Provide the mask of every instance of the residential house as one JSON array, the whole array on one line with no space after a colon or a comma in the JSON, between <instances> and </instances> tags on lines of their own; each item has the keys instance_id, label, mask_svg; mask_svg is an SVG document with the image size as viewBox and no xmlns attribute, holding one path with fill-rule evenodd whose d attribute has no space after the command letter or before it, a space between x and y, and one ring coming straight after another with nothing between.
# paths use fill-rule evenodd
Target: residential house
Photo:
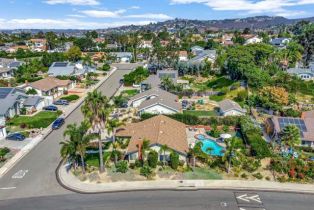
<instances>
[{"instance_id":1,"label":"residential house","mask_svg":"<svg viewBox=\"0 0 314 210\"><path fill-rule=\"evenodd\" d=\"M12 46L8 48L7 48L6 52L9 53L16 53L18 49L27 50L29 50L29 47L25 45L15 45L17 46Z\"/></svg>"},{"instance_id":2,"label":"residential house","mask_svg":"<svg viewBox=\"0 0 314 210\"><path fill-rule=\"evenodd\" d=\"M19 69L17 68L23 64L24 63L13 59L0 58L0 79L8 79L13 77L14 75L14 70Z\"/></svg>"},{"instance_id":3,"label":"residential house","mask_svg":"<svg viewBox=\"0 0 314 210\"><path fill-rule=\"evenodd\" d=\"M249 35L251 36L244 36L245 40L245 45L252 44L260 43L264 40L263 39L258 37L259 36L253 35Z\"/></svg>"},{"instance_id":4,"label":"residential house","mask_svg":"<svg viewBox=\"0 0 314 210\"><path fill-rule=\"evenodd\" d=\"M146 120L141 122L128 124L124 126L117 129L116 139L129 142L126 151L125 150L126 157L131 163L138 159L142 157L141 150L139 149L143 143L144 140L149 140L149 149L156 151L159 155L159 161L168 160L172 150L177 153L181 161L186 161L186 159L189 148L186 131L186 125L182 123L165 116L159 115ZM163 152L161 152L162 145L168 145L169 150L165 152L165 157Z\"/></svg>"},{"instance_id":5,"label":"residential house","mask_svg":"<svg viewBox=\"0 0 314 210\"><path fill-rule=\"evenodd\" d=\"M116 62L123 63L128 63L132 61L133 56L131 52L111 52L110 54L116 58Z\"/></svg>"},{"instance_id":6,"label":"residential house","mask_svg":"<svg viewBox=\"0 0 314 210\"><path fill-rule=\"evenodd\" d=\"M314 147L314 111L310 111L306 112L303 112L301 117L299 118L287 117L282 117L274 116L266 121L265 125L266 131L270 136L271 138L275 140L280 139L280 134L283 129L288 125L294 125L298 127L300 131L301 139L301 145L304 146L309 146Z\"/></svg>"},{"instance_id":7,"label":"residential house","mask_svg":"<svg viewBox=\"0 0 314 210\"><path fill-rule=\"evenodd\" d=\"M244 115L246 114L246 110L241 108L241 106L237 103L229 99L226 99L218 103L219 107L219 111L220 115L225 116L237 116Z\"/></svg>"},{"instance_id":8,"label":"residential house","mask_svg":"<svg viewBox=\"0 0 314 210\"><path fill-rule=\"evenodd\" d=\"M113 44L108 44L107 43L106 48L110 50L114 50L120 47L117 45L119 44L115 43Z\"/></svg>"},{"instance_id":9,"label":"residential house","mask_svg":"<svg viewBox=\"0 0 314 210\"><path fill-rule=\"evenodd\" d=\"M76 83L70 80L61 80L54 77L46 77L46 78L30 83L25 85L24 89L27 91L31 89L32 89L36 90L37 94L35 95L45 97L47 100L46 104L47 103L51 103L53 99L54 99L62 95L69 90L74 88Z\"/></svg>"},{"instance_id":10,"label":"residential house","mask_svg":"<svg viewBox=\"0 0 314 210\"><path fill-rule=\"evenodd\" d=\"M28 96L26 100L25 100L23 104L24 108L26 108L27 113L33 113L37 111L42 110L42 108L46 105L45 100L43 97L37 96Z\"/></svg>"},{"instance_id":11,"label":"residential house","mask_svg":"<svg viewBox=\"0 0 314 210\"><path fill-rule=\"evenodd\" d=\"M152 49L153 47L152 41L150 40L143 40L140 45L140 48L145 48Z\"/></svg>"},{"instance_id":12,"label":"residential house","mask_svg":"<svg viewBox=\"0 0 314 210\"><path fill-rule=\"evenodd\" d=\"M207 60L208 61L212 63L212 64L215 63L217 56L216 50L203 50L203 51L191 59L189 61L190 64L198 65Z\"/></svg>"},{"instance_id":13,"label":"residential house","mask_svg":"<svg viewBox=\"0 0 314 210\"><path fill-rule=\"evenodd\" d=\"M290 38L275 38L270 40L270 44L276 47L281 48L285 48L286 46L291 40Z\"/></svg>"},{"instance_id":14,"label":"residential house","mask_svg":"<svg viewBox=\"0 0 314 210\"><path fill-rule=\"evenodd\" d=\"M49 67L48 74L50 76L81 76L86 74L90 72L95 72L96 70L95 68L85 65L82 64L82 62L73 63L69 62L55 62Z\"/></svg>"},{"instance_id":15,"label":"residential house","mask_svg":"<svg viewBox=\"0 0 314 210\"><path fill-rule=\"evenodd\" d=\"M47 40L45 39L30 39L31 50L37 52L43 52L47 50Z\"/></svg>"},{"instance_id":16,"label":"residential house","mask_svg":"<svg viewBox=\"0 0 314 210\"><path fill-rule=\"evenodd\" d=\"M1 86L0 91L0 138L4 138L7 134L5 125L6 121L6 119L11 118L21 113L20 112L21 108L23 108L23 103L27 98L27 96L23 90L18 88L2 88Z\"/></svg>"},{"instance_id":17,"label":"residential house","mask_svg":"<svg viewBox=\"0 0 314 210\"><path fill-rule=\"evenodd\" d=\"M204 48L199 46L194 46L192 47L191 48L191 52L193 55L197 55L203 52L204 50Z\"/></svg>"},{"instance_id":18,"label":"residential house","mask_svg":"<svg viewBox=\"0 0 314 210\"><path fill-rule=\"evenodd\" d=\"M234 36L233 34L224 34L221 39L221 44L225 46L229 46L234 44L232 40Z\"/></svg>"},{"instance_id":19,"label":"residential house","mask_svg":"<svg viewBox=\"0 0 314 210\"><path fill-rule=\"evenodd\" d=\"M287 72L292 75L295 75L304 80L314 80L314 67L305 68L297 67L295 68L291 68L287 69Z\"/></svg>"},{"instance_id":20,"label":"residential house","mask_svg":"<svg viewBox=\"0 0 314 210\"><path fill-rule=\"evenodd\" d=\"M166 40L161 40L160 43L162 47L167 47L168 46L170 42Z\"/></svg>"},{"instance_id":21,"label":"residential house","mask_svg":"<svg viewBox=\"0 0 314 210\"><path fill-rule=\"evenodd\" d=\"M128 101L129 106L136 108L139 114L140 115L144 113L161 114L172 114L176 113L181 112L181 107L179 102L178 101L178 97L175 95L166 91L156 87L140 93L130 98L129 103Z\"/></svg>"},{"instance_id":22,"label":"residential house","mask_svg":"<svg viewBox=\"0 0 314 210\"><path fill-rule=\"evenodd\" d=\"M188 52L186 51L179 51L178 54L178 60L181 61L188 61Z\"/></svg>"}]
</instances>

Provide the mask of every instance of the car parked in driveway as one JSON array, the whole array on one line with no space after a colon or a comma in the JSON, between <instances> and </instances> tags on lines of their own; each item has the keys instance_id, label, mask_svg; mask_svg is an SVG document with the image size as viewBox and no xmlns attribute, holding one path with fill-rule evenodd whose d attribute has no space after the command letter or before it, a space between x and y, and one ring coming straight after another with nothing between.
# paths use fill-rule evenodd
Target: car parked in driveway
<instances>
[{"instance_id":1,"label":"car parked in driveway","mask_svg":"<svg viewBox=\"0 0 314 210\"><path fill-rule=\"evenodd\" d=\"M61 99L60 99L56 101L52 104L57 105L69 105L69 101Z\"/></svg>"},{"instance_id":2,"label":"car parked in driveway","mask_svg":"<svg viewBox=\"0 0 314 210\"><path fill-rule=\"evenodd\" d=\"M63 125L65 121L64 118L59 118L55 120L52 125L52 129L54 130L58 129Z\"/></svg>"},{"instance_id":3,"label":"car parked in driveway","mask_svg":"<svg viewBox=\"0 0 314 210\"><path fill-rule=\"evenodd\" d=\"M56 106L50 105L45 107L44 106L43 110L50 111L58 111L58 108Z\"/></svg>"},{"instance_id":4,"label":"car parked in driveway","mask_svg":"<svg viewBox=\"0 0 314 210\"><path fill-rule=\"evenodd\" d=\"M12 133L8 135L7 135L6 139L9 140L18 141L22 141L26 138L25 137L23 134L19 133Z\"/></svg>"}]
</instances>

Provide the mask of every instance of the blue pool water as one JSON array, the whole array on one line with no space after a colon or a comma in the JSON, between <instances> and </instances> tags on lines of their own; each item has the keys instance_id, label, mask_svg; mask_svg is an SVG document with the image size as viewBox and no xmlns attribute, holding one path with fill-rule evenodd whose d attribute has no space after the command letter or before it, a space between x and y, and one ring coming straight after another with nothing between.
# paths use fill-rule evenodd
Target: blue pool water
<instances>
[{"instance_id":1,"label":"blue pool water","mask_svg":"<svg viewBox=\"0 0 314 210\"><path fill-rule=\"evenodd\" d=\"M198 136L197 134L197 139L198 139L203 142L202 151L205 152L207 154L214 156L223 156L224 152L224 147L221 146L214 141L214 140L207 138L203 135L199 134ZM207 149L211 148L212 150L210 151Z\"/></svg>"}]
</instances>

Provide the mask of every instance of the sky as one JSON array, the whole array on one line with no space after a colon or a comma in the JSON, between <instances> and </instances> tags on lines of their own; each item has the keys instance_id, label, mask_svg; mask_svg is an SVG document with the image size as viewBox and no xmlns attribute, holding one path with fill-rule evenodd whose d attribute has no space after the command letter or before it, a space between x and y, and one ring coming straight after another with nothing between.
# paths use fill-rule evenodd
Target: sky
<instances>
[{"instance_id":1,"label":"sky","mask_svg":"<svg viewBox=\"0 0 314 210\"><path fill-rule=\"evenodd\" d=\"M289 18L311 17L314 16L314 0L0 0L1 13L0 14L0 29L96 29L120 26L133 24L140 25L177 18L208 20L232 18L240 18L252 16L266 15L273 16L283 16Z\"/></svg>"}]
</instances>

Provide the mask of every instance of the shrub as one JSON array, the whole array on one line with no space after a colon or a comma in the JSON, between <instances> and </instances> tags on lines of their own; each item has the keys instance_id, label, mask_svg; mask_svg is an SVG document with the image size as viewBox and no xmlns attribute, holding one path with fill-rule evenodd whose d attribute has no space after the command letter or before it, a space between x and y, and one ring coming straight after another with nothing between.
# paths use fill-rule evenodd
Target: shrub
<instances>
[{"instance_id":1,"label":"shrub","mask_svg":"<svg viewBox=\"0 0 314 210\"><path fill-rule=\"evenodd\" d=\"M127 161L119 161L116 165L116 172L125 173L128 171L128 165Z\"/></svg>"},{"instance_id":2,"label":"shrub","mask_svg":"<svg viewBox=\"0 0 314 210\"><path fill-rule=\"evenodd\" d=\"M246 173L242 173L241 176L241 178L245 179L249 178L248 177Z\"/></svg>"},{"instance_id":3,"label":"shrub","mask_svg":"<svg viewBox=\"0 0 314 210\"><path fill-rule=\"evenodd\" d=\"M34 89L33 88L29 89L26 93L28 95L36 95L37 93L38 92Z\"/></svg>"},{"instance_id":4,"label":"shrub","mask_svg":"<svg viewBox=\"0 0 314 210\"><path fill-rule=\"evenodd\" d=\"M254 176L254 177L258 179L263 179L263 177L259 172L252 175Z\"/></svg>"},{"instance_id":5,"label":"shrub","mask_svg":"<svg viewBox=\"0 0 314 210\"><path fill-rule=\"evenodd\" d=\"M152 168L156 168L158 161L158 153L155 151L150 151L147 157L148 163L148 165Z\"/></svg>"},{"instance_id":6,"label":"shrub","mask_svg":"<svg viewBox=\"0 0 314 210\"><path fill-rule=\"evenodd\" d=\"M139 83L146 79L149 75L149 71L145 68L141 67L139 67L130 73L126 75L124 75L124 83L126 86L130 86L134 84Z\"/></svg>"},{"instance_id":7,"label":"shrub","mask_svg":"<svg viewBox=\"0 0 314 210\"><path fill-rule=\"evenodd\" d=\"M270 181L270 177L268 176L267 176L264 178L268 181Z\"/></svg>"},{"instance_id":8,"label":"shrub","mask_svg":"<svg viewBox=\"0 0 314 210\"><path fill-rule=\"evenodd\" d=\"M149 166L145 164L140 170L140 175L145 176L143 177L150 178L151 177L153 172L152 171L152 170Z\"/></svg>"},{"instance_id":9,"label":"shrub","mask_svg":"<svg viewBox=\"0 0 314 210\"><path fill-rule=\"evenodd\" d=\"M74 101L79 99L79 96L77 95L71 95L63 97L60 99L70 101Z\"/></svg>"},{"instance_id":10,"label":"shrub","mask_svg":"<svg viewBox=\"0 0 314 210\"><path fill-rule=\"evenodd\" d=\"M177 169L179 165L179 156L176 152L172 152L170 155L170 165L172 169L177 170Z\"/></svg>"},{"instance_id":11,"label":"shrub","mask_svg":"<svg viewBox=\"0 0 314 210\"><path fill-rule=\"evenodd\" d=\"M0 148L0 162L5 160L4 156L10 152L10 149L6 147L2 148Z\"/></svg>"},{"instance_id":12,"label":"shrub","mask_svg":"<svg viewBox=\"0 0 314 210\"><path fill-rule=\"evenodd\" d=\"M136 160L134 164L136 165L134 166L138 168L143 166L143 161L141 160Z\"/></svg>"}]
</instances>

